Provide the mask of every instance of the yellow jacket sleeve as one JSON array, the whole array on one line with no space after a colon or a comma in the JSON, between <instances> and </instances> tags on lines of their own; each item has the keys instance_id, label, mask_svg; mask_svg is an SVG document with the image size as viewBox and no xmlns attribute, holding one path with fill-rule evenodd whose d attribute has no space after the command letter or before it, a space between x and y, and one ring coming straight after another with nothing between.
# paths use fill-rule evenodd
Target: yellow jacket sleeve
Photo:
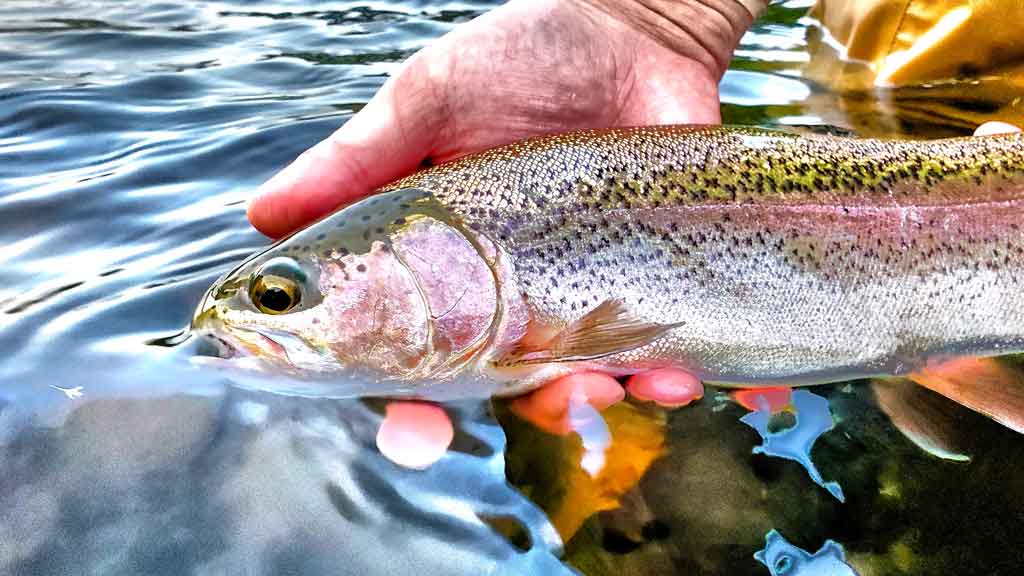
<instances>
[{"instance_id":1,"label":"yellow jacket sleeve","mask_svg":"<svg viewBox=\"0 0 1024 576\"><path fill-rule=\"evenodd\" d=\"M1024 0L818 0L809 15L821 25L810 28L808 35L809 60L803 72L805 77L828 90L815 92L806 105L831 125L848 126L865 135L889 135L902 132L940 136L968 132L987 120L1001 120L1017 124L1024 124Z\"/></svg>"},{"instance_id":2,"label":"yellow jacket sleeve","mask_svg":"<svg viewBox=\"0 0 1024 576\"><path fill-rule=\"evenodd\" d=\"M1024 2L1017 0L823 0L810 12L845 50L845 59L864 61L870 66L875 86L897 86L921 83L941 79L976 76L981 73L1024 62Z\"/></svg>"}]
</instances>

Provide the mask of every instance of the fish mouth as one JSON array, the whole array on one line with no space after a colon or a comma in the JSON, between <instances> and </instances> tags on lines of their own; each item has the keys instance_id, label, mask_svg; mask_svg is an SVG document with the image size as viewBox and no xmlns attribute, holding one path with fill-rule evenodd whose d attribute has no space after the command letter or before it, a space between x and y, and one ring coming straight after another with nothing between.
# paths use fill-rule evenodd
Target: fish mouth
<instances>
[{"instance_id":1,"label":"fish mouth","mask_svg":"<svg viewBox=\"0 0 1024 576\"><path fill-rule=\"evenodd\" d=\"M321 352L309 346L299 338L285 334L265 333L260 330L220 324L213 326L207 325L195 333L213 355L198 353L189 360L200 367L224 372L233 386L291 396L302 396L324 398L360 398L370 396L389 396L406 397L419 394L418 388L403 379L387 378L358 365L350 365L342 372L337 363L329 364ZM300 368L291 361L297 355L317 354L321 355L321 364L317 366L304 365Z\"/></svg>"},{"instance_id":2,"label":"fish mouth","mask_svg":"<svg viewBox=\"0 0 1024 576\"><path fill-rule=\"evenodd\" d=\"M293 376L313 376L335 372L341 368L337 360L327 351L311 345L302 338L282 331L261 327L237 326L226 323L217 317L215 310L204 312L200 317L202 321L193 331L204 342L206 355L201 348L198 355L205 356L204 362L215 362L226 361L248 370L289 374Z\"/></svg>"},{"instance_id":3,"label":"fish mouth","mask_svg":"<svg viewBox=\"0 0 1024 576\"><path fill-rule=\"evenodd\" d=\"M234 340L240 344L242 348L248 352L253 356L270 358L271 359L287 361L287 356L286 349L274 339L268 336L259 330L239 327L235 327L225 333L234 337Z\"/></svg>"},{"instance_id":4,"label":"fish mouth","mask_svg":"<svg viewBox=\"0 0 1024 576\"><path fill-rule=\"evenodd\" d=\"M215 330L208 326L195 332L201 343L192 359L196 364L218 369L226 369L236 376L247 374L254 375L280 375L285 377L298 378L305 376L290 365L284 347L273 339L257 331L237 328L220 327Z\"/></svg>"},{"instance_id":5,"label":"fish mouth","mask_svg":"<svg viewBox=\"0 0 1024 576\"><path fill-rule=\"evenodd\" d=\"M203 345L197 354L212 359L233 359L243 356L253 356L257 357L272 356L282 353L283 349L272 340L254 330L250 330L226 324L220 316L220 311L211 297L213 288L205 296L193 316L190 331L199 338Z\"/></svg>"},{"instance_id":6,"label":"fish mouth","mask_svg":"<svg viewBox=\"0 0 1024 576\"><path fill-rule=\"evenodd\" d=\"M223 329L223 325L211 295L218 284L214 284L205 294L193 314L188 332L196 336L200 345L196 355L211 359L216 358L227 359L237 354L237 347L227 339L219 335L218 329Z\"/></svg>"},{"instance_id":7,"label":"fish mouth","mask_svg":"<svg viewBox=\"0 0 1024 576\"><path fill-rule=\"evenodd\" d=\"M208 332L197 333L198 339L198 345L195 352L197 356L213 359L223 359L227 360L236 356L238 352L236 348L227 340L215 334Z\"/></svg>"}]
</instances>

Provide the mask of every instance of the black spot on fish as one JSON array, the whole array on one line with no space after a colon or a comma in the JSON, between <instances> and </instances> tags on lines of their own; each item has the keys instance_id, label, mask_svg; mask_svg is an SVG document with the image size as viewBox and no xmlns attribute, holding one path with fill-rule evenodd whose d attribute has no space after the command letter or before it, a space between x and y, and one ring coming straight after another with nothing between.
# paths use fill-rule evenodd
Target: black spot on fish
<instances>
[{"instance_id":1,"label":"black spot on fish","mask_svg":"<svg viewBox=\"0 0 1024 576\"><path fill-rule=\"evenodd\" d=\"M377 227L373 230L378 234L383 234L384 232L384 228L382 227Z\"/></svg>"},{"instance_id":2,"label":"black spot on fish","mask_svg":"<svg viewBox=\"0 0 1024 576\"><path fill-rule=\"evenodd\" d=\"M320 233L322 234L317 235L316 239L319 241L321 241L325 239L326 238L326 234L324 233Z\"/></svg>"},{"instance_id":3,"label":"black spot on fish","mask_svg":"<svg viewBox=\"0 0 1024 576\"><path fill-rule=\"evenodd\" d=\"M361 216L361 221L366 222L368 222L370 219L372 217L368 214L363 214L365 215Z\"/></svg>"},{"instance_id":4,"label":"black spot on fish","mask_svg":"<svg viewBox=\"0 0 1024 576\"><path fill-rule=\"evenodd\" d=\"M361 273L366 272L366 266L363 264L358 264L356 270Z\"/></svg>"},{"instance_id":5,"label":"black spot on fish","mask_svg":"<svg viewBox=\"0 0 1024 576\"><path fill-rule=\"evenodd\" d=\"M396 225L404 225L406 222L405 218L398 218L392 222Z\"/></svg>"}]
</instances>

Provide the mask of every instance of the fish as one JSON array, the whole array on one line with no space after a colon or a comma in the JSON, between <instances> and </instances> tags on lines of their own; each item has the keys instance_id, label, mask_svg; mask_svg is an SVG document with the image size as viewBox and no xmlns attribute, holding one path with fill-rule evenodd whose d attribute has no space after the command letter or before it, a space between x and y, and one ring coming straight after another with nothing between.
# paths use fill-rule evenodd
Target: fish
<instances>
[{"instance_id":1,"label":"fish","mask_svg":"<svg viewBox=\"0 0 1024 576\"><path fill-rule=\"evenodd\" d=\"M1020 134L930 140L883 140L717 126L660 126L580 131L525 140L423 169L331 214L245 260L212 285L193 314L192 329L216 340L231 355L250 356L263 370L329 380L352 370L373 381L363 389L385 396L429 396L463 381L462 393L503 396L523 394L559 376L597 370L618 377L666 367L680 368L707 383L737 387L800 386L866 378L910 375L949 358L994 356L1024 351L1024 141ZM957 400L971 406L970 386L959 386ZM984 386L985 394L998 394L998 386ZM998 396L979 405L998 406Z\"/></svg>"}]
</instances>

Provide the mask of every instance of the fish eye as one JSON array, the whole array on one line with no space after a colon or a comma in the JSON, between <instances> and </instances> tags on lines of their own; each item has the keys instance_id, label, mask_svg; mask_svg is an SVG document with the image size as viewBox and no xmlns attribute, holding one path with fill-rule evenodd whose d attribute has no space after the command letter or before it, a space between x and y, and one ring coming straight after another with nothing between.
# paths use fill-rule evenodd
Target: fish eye
<instances>
[{"instance_id":1,"label":"fish eye","mask_svg":"<svg viewBox=\"0 0 1024 576\"><path fill-rule=\"evenodd\" d=\"M300 302L302 293L301 287L307 278L298 263L289 258L274 258L263 264L251 277L249 291L252 302L259 311L268 314L282 314L294 308Z\"/></svg>"}]
</instances>

